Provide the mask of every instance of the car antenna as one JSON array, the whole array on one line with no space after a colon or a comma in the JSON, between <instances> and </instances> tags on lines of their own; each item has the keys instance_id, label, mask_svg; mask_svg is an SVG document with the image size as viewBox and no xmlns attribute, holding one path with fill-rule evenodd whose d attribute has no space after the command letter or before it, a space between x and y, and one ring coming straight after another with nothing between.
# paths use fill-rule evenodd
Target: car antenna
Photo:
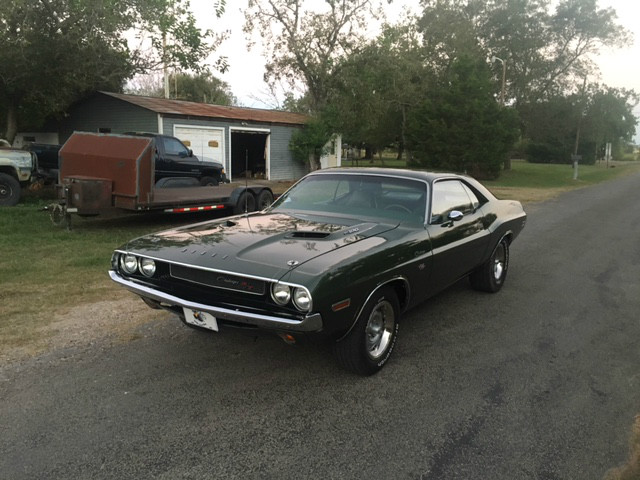
<instances>
[{"instance_id":1,"label":"car antenna","mask_svg":"<svg viewBox=\"0 0 640 480\"><path fill-rule=\"evenodd\" d=\"M252 231L249 218L248 211L248 200L249 196L248 189L248 158L249 154L248 147L245 151L245 191L244 198L245 202L244 209L245 217L247 221L247 225L249 226L249 230Z\"/></svg>"}]
</instances>

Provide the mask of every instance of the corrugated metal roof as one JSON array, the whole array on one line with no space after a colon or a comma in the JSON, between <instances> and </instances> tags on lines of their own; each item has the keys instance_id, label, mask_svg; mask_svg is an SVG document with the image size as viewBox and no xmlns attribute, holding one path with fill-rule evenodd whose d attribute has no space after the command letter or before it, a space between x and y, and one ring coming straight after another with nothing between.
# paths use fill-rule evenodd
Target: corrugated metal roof
<instances>
[{"instance_id":1,"label":"corrugated metal roof","mask_svg":"<svg viewBox=\"0 0 640 480\"><path fill-rule=\"evenodd\" d=\"M303 114L272 110L224 106L177 100L116 93L101 91L100 93L138 106L162 114L181 115L255 122L296 125L302 125L308 121L308 117Z\"/></svg>"}]
</instances>

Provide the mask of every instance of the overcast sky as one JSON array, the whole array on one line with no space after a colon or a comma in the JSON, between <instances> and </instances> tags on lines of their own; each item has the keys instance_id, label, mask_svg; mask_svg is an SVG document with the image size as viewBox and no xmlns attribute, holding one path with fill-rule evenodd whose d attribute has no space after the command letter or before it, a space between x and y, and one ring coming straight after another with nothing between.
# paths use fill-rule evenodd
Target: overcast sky
<instances>
[{"instance_id":1,"label":"overcast sky","mask_svg":"<svg viewBox=\"0 0 640 480\"><path fill-rule=\"evenodd\" d=\"M234 0L227 2L226 11L221 19L216 19L212 12L213 0L190 0L193 10L199 20L199 26L217 31L224 29L230 30L230 37L219 50L218 54L227 56L230 68L226 74L219 76L227 82L242 106L264 108L274 104L263 81L264 67L264 60L261 55L259 42L252 51L247 51L245 35L242 31L244 19L242 11L246 8L247 0ZM633 89L640 94L640 0L599 0L599 7L612 7L617 11L619 23L635 34L633 46L623 49L604 49L596 59L601 71L599 75L594 74L588 81L598 81L613 87ZM392 7L388 7L388 21L394 21L400 16L400 12L406 9L415 12L419 11L419 0L394 0ZM636 116L640 117L640 105L635 110ZM635 141L638 143L638 134Z\"/></svg>"}]
</instances>

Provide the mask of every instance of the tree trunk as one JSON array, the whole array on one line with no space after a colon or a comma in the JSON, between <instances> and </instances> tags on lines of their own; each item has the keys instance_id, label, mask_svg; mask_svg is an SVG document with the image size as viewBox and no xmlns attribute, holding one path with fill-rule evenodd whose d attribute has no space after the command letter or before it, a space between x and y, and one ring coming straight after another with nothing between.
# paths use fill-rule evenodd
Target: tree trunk
<instances>
[{"instance_id":1,"label":"tree trunk","mask_svg":"<svg viewBox=\"0 0 640 480\"><path fill-rule=\"evenodd\" d=\"M17 107L14 102L10 99L7 109L7 116L6 120L7 124L6 131L6 140L12 145L17 132Z\"/></svg>"},{"instance_id":2,"label":"tree trunk","mask_svg":"<svg viewBox=\"0 0 640 480\"><path fill-rule=\"evenodd\" d=\"M318 155L314 154L313 154L309 156L309 170L312 172L320 169L320 159Z\"/></svg>"},{"instance_id":3,"label":"tree trunk","mask_svg":"<svg viewBox=\"0 0 640 480\"><path fill-rule=\"evenodd\" d=\"M401 134L399 143L398 154L397 160L402 160L403 155L406 142L406 105L402 104L401 113L402 111Z\"/></svg>"},{"instance_id":4,"label":"tree trunk","mask_svg":"<svg viewBox=\"0 0 640 480\"><path fill-rule=\"evenodd\" d=\"M373 151L371 147L369 146L365 146L365 157L363 158L373 161Z\"/></svg>"}]
</instances>

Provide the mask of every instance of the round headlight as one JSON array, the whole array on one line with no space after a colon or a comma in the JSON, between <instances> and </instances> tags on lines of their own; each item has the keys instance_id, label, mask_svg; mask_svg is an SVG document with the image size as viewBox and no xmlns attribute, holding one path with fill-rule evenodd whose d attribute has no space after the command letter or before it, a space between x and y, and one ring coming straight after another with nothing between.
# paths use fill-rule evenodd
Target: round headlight
<instances>
[{"instance_id":1,"label":"round headlight","mask_svg":"<svg viewBox=\"0 0 640 480\"><path fill-rule=\"evenodd\" d=\"M286 305L291 298L291 290L289 286L278 283L274 283L271 290L273 300L280 305Z\"/></svg>"},{"instance_id":2,"label":"round headlight","mask_svg":"<svg viewBox=\"0 0 640 480\"><path fill-rule=\"evenodd\" d=\"M121 266L124 271L129 274L132 274L136 272L138 264L136 256L131 255L128 254L121 256L120 261Z\"/></svg>"},{"instance_id":3,"label":"round headlight","mask_svg":"<svg viewBox=\"0 0 640 480\"><path fill-rule=\"evenodd\" d=\"M310 294L306 289L302 288L295 288L293 294L293 302L297 309L304 311L309 311L311 307L311 298Z\"/></svg>"},{"instance_id":4,"label":"round headlight","mask_svg":"<svg viewBox=\"0 0 640 480\"><path fill-rule=\"evenodd\" d=\"M156 266L154 260L147 258L140 258L139 263L139 269L142 274L148 277L152 277L156 270Z\"/></svg>"}]
</instances>

